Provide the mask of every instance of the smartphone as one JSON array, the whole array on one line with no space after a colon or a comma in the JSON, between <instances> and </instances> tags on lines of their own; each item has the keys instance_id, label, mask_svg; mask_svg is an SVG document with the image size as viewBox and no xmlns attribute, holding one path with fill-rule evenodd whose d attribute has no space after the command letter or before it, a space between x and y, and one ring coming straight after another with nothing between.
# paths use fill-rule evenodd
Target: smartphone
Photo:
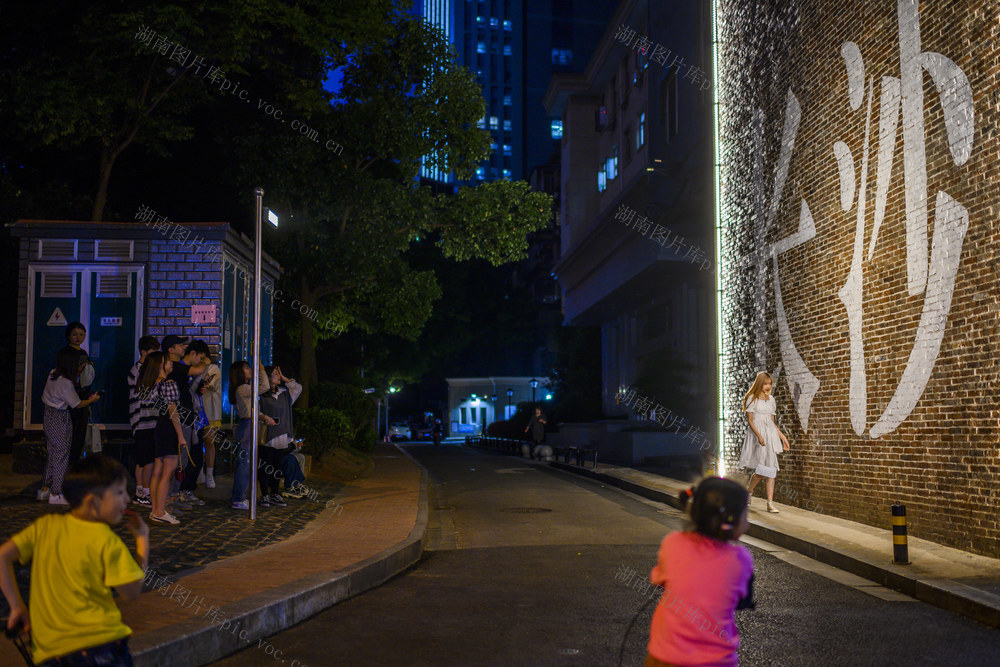
<instances>
[{"instance_id":1,"label":"smartphone","mask_svg":"<svg viewBox=\"0 0 1000 667\"><path fill-rule=\"evenodd\" d=\"M105 394L104 390L98 390L93 393L101 397Z\"/></svg>"},{"instance_id":2,"label":"smartphone","mask_svg":"<svg viewBox=\"0 0 1000 667\"><path fill-rule=\"evenodd\" d=\"M276 418L273 418L273 420L275 423L275 425L278 425L280 423L280 419Z\"/></svg>"}]
</instances>

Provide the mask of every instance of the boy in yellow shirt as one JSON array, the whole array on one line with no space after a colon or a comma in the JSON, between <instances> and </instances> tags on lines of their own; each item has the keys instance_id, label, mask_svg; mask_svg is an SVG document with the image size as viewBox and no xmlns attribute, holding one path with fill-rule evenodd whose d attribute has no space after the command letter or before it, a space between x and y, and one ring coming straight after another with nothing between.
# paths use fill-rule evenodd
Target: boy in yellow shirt
<instances>
[{"instance_id":1,"label":"boy in yellow shirt","mask_svg":"<svg viewBox=\"0 0 1000 667\"><path fill-rule=\"evenodd\" d=\"M127 470L115 460L101 455L92 455L73 463L64 481L64 495L71 507L70 512L44 515L0 546L0 587L11 609L7 627L13 631L20 625L31 634L33 659L36 664L77 664L76 660L93 660L92 664L133 665L126 639L132 632L124 623L112 595L111 587L124 599L131 600L140 596L149 550L148 527L135 513L128 514L127 526L136 538L138 564L118 536L109 527L121 522L129 501L126 485ZM13 561L32 562L30 582L30 614L15 583Z\"/></svg>"}]
</instances>

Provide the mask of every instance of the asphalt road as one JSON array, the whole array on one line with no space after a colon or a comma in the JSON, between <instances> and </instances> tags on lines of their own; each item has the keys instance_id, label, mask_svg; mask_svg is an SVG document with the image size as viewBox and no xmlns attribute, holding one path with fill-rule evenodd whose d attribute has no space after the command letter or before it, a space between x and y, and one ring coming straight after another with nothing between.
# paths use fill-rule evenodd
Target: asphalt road
<instances>
[{"instance_id":1,"label":"asphalt road","mask_svg":"<svg viewBox=\"0 0 1000 667\"><path fill-rule=\"evenodd\" d=\"M304 667L371 665L616 665L624 642L624 665L642 665L652 609L645 596L622 581L621 573L631 570L647 576L662 536L683 526L683 517L678 511L591 481L514 458L483 453L458 446L407 445L407 450L431 471L431 528L425 557L407 572L372 591L338 605L217 664ZM741 665L1000 665L1000 631L856 579L807 559L763 544L754 547L756 610L738 612Z\"/></svg>"}]
</instances>

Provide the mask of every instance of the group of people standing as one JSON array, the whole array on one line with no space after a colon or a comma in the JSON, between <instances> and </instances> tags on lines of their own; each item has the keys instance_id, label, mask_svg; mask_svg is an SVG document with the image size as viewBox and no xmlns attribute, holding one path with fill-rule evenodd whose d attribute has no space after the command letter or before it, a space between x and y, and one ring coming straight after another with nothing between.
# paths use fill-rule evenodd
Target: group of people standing
<instances>
[{"instance_id":1,"label":"group of people standing","mask_svg":"<svg viewBox=\"0 0 1000 667\"><path fill-rule=\"evenodd\" d=\"M153 336L141 336L139 343L140 358L129 371L129 416L134 442L136 492L133 502L149 508L151 521L174 525L181 523L176 515L206 503L195 494L199 482L212 489L216 486L214 467L222 417L222 372L205 341L172 334L159 341ZM90 407L104 392L91 392L95 369L83 347L87 329L77 321L66 326L67 346L57 353L55 369L50 373L41 397L44 405L43 427L48 458L38 499L54 504L68 504L61 491L67 469L83 452ZM261 367L258 385L261 428L260 462L269 472L258 475L261 491L260 506L286 506L285 496L304 497L304 475L294 453L292 407L303 387L283 374L279 367ZM235 477L230 505L237 510L250 509L247 499L252 431L252 373L250 363L241 360L229 368L229 400L236 413ZM278 492L282 476L285 480L285 495Z\"/></svg>"}]
</instances>

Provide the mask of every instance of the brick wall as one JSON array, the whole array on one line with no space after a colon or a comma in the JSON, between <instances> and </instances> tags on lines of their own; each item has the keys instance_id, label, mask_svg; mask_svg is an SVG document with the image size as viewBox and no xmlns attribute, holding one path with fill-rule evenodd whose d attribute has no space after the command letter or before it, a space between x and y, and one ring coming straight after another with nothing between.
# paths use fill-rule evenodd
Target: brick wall
<instances>
[{"instance_id":1,"label":"brick wall","mask_svg":"<svg viewBox=\"0 0 1000 667\"><path fill-rule=\"evenodd\" d=\"M1000 208L1000 91L1000 3L981 0L869 0L719 0L719 86L723 216L726 461L733 469L747 426L738 405L757 369L774 373L779 423L791 439L792 451L780 458L779 485L795 491L775 499L802 506L820 505L830 514L889 528L889 506L896 501L907 504L911 535L994 556L1000 553L1000 379L998 363Z\"/></svg>"},{"instance_id":2,"label":"brick wall","mask_svg":"<svg viewBox=\"0 0 1000 667\"><path fill-rule=\"evenodd\" d=\"M204 241L200 250L196 252L193 246L184 247L183 240L150 240L148 304L146 308L146 333L159 337L173 333L202 339L217 350L221 345L221 324L193 325L191 321L191 305L215 304L220 318L222 313L222 275L217 259L213 265L212 256L219 257L221 241Z\"/></svg>"}]
</instances>

